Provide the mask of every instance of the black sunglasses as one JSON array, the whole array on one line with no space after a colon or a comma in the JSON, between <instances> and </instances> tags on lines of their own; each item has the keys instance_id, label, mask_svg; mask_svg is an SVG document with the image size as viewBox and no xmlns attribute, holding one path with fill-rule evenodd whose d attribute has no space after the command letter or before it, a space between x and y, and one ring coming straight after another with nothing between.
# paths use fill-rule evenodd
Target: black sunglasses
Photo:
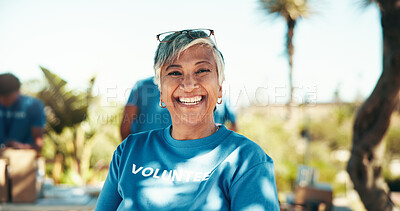
<instances>
[{"instance_id":1,"label":"black sunglasses","mask_svg":"<svg viewBox=\"0 0 400 211\"><path fill-rule=\"evenodd\" d=\"M156 35L158 41L162 43L169 42L173 41L177 36L181 34L185 34L190 38L194 39L201 38L210 38L212 34L213 36L214 34L214 39L216 43L214 32L214 30L209 29L205 29L199 28L201 29L193 29L177 31L172 31L166 32Z\"/></svg>"}]
</instances>

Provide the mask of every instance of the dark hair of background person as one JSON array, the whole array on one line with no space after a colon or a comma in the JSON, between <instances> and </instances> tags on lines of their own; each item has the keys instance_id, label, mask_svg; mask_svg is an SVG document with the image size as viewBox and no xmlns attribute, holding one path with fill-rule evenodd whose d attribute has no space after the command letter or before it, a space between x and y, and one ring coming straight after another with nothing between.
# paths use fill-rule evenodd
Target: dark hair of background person
<instances>
[{"instance_id":1,"label":"dark hair of background person","mask_svg":"<svg viewBox=\"0 0 400 211\"><path fill-rule=\"evenodd\" d=\"M18 78L12 74L10 73L6 73L4 74L0 74L0 95L8 95L16 91L18 91L21 85L21 84Z\"/></svg>"}]
</instances>

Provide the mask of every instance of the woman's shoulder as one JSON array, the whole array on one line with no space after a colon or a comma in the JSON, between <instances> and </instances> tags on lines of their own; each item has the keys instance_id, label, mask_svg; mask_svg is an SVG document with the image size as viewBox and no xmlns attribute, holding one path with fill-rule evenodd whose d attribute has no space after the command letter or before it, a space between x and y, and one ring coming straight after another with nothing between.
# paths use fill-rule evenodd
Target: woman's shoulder
<instances>
[{"instance_id":1,"label":"woman's shoulder","mask_svg":"<svg viewBox=\"0 0 400 211\"><path fill-rule=\"evenodd\" d=\"M124 141L123 139L122 143L117 147L121 149L119 150L124 150L125 148L129 148L134 146L135 145L143 145L144 143L145 142L150 143L159 139L162 138L163 130L166 128L160 128L162 129L158 129L140 132L132 134L130 134Z\"/></svg>"},{"instance_id":2,"label":"woman's shoulder","mask_svg":"<svg viewBox=\"0 0 400 211\"><path fill-rule=\"evenodd\" d=\"M244 158L247 157L255 162L269 162L273 163L272 159L265 151L261 146L252 140L251 140L245 136L240 134L233 131L232 131L230 135L228 137L228 143L235 145L237 152L238 150L239 156Z\"/></svg>"}]
</instances>

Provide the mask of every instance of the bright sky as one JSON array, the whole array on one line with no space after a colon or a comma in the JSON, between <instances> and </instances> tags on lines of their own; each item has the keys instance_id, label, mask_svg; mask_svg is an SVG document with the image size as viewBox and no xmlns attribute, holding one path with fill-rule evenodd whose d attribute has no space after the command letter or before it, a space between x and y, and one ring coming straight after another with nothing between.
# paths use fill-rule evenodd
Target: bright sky
<instances>
[{"instance_id":1,"label":"bright sky","mask_svg":"<svg viewBox=\"0 0 400 211\"><path fill-rule=\"evenodd\" d=\"M225 95L231 98L231 103L266 105L286 102L285 89L288 85L288 67L285 55L285 41L286 25L283 19L265 15L258 0L205 0L199 1L177 0L108 0L68 0L0 0L0 72L12 72L23 81L43 78L39 65L46 67L68 81L71 88L85 88L87 82L93 75L97 74L96 93L108 101L116 101L123 104L128 97L130 89L136 81L153 74L153 59L157 44L155 35L162 32L192 28L214 28L218 47L225 57L227 81L224 85ZM339 87L341 99L352 101L357 95L368 96L372 90L381 72L382 41L378 10L375 5L362 9L358 4L361 0L310 1L315 13L308 18L300 20L295 31L294 82L297 88L295 98L296 102L303 102L307 99L312 102L327 102L332 100L335 89Z\"/></svg>"}]
</instances>

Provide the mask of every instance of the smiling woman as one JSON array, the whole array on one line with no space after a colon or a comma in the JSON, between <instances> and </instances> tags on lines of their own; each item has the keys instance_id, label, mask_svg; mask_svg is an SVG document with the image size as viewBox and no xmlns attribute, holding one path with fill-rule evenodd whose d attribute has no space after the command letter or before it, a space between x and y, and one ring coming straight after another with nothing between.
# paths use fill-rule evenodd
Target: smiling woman
<instances>
[{"instance_id":1,"label":"smiling woman","mask_svg":"<svg viewBox=\"0 0 400 211\"><path fill-rule=\"evenodd\" d=\"M224 126L215 124L213 114L217 103L222 103L222 83L224 79L224 63L222 55L210 38L214 31L207 29L197 29L163 33L156 36L160 42L155 57L155 82L159 87L161 93L160 106L167 108L171 115L172 125L166 128L139 133L130 136L120 144L114 153L107 178L98 200L96 210L235 210L279 210L276 187L273 161L258 145L245 137L229 130Z\"/></svg>"},{"instance_id":2,"label":"smiling woman","mask_svg":"<svg viewBox=\"0 0 400 211\"><path fill-rule=\"evenodd\" d=\"M173 124L172 136L179 140L203 138L210 135L216 131L218 127L214 123L214 118L213 111L216 105L218 98L222 98L222 88L219 84L217 70L215 60L210 47L198 44L190 47L181 53L179 57L174 60L171 64L167 64L162 67L160 75L161 81L161 100L169 110ZM195 131L191 130L196 127Z\"/></svg>"}]
</instances>

